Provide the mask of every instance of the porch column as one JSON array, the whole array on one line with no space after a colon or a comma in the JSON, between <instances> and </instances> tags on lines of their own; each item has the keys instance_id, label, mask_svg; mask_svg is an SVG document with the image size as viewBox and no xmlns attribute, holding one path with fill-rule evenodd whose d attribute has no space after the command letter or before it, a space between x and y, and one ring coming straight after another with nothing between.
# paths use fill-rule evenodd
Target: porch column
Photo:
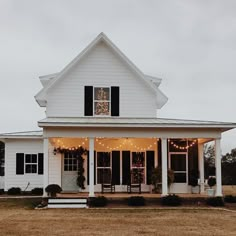
<instances>
[{"instance_id":1,"label":"porch column","mask_svg":"<svg viewBox=\"0 0 236 236\"><path fill-rule=\"evenodd\" d=\"M93 197L95 196L94 191L94 139L93 137L91 138L90 136L89 141L89 197Z\"/></svg>"},{"instance_id":2,"label":"porch column","mask_svg":"<svg viewBox=\"0 0 236 236\"><path fill-rule=\"evenodd\" d=\"M161 141L161 145L162 149L161 147L162 155L162 196L164 196L168 195L168 186L167 169L167 140L166 138L162 138Z\"/></svg>"},{"instance_id":3,"label":"porch column","mask_svg":"<svg viewBox=\"0 0 236 236\"><path fill-rule=\"evenodd\" d=\"M216 175L216 194L214 195L218 196L222 196L222 181L221 164L221 139L219 138L217 139L215 139L215 159Z\"/></svg>"},{"instance_id":4,"label":"porch column","mask_svg":"<svg viewBox=\"0 0 236 236\"><path fill-rule=\"evenodd\" d=\"M44 188L43 189L43 197L47 197L48 195L46 191L45 190L46 186L47 187L49 183L49 155L48 151L49 153L49 142L47 138L44 138L43 142L44 156L44 169L43 184Z\"/></svg>"},{"instance_id":5,"label":"porch column","mask_svg":"<svg viewBox=\"0 0 236 236\"><path fill-rule=\"evenodd\" d=\"M204 173L204 145L203 143L199 143L198 146L198 161L199 165L200 179L200 192L202 195L205 191L205 187L204 184L205 180Z\"/></svg>"}]
</instances>

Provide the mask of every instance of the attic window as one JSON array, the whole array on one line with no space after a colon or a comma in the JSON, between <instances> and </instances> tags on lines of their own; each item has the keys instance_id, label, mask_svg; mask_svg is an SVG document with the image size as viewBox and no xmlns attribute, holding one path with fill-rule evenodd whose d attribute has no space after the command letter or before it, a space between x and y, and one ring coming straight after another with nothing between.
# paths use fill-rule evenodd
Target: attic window
<instances>
[{"instance_id":1,"label":"attic window","mask_svg":"<svg viewBox=\"0 0 236 236\"><path fill-rule=\"evenodd\" d=\"M101 116L110 116L110 103L111 105L110 98L110 88L108 87L95 87L94 90L94 115Z\"/></svg>"}]
</instances>

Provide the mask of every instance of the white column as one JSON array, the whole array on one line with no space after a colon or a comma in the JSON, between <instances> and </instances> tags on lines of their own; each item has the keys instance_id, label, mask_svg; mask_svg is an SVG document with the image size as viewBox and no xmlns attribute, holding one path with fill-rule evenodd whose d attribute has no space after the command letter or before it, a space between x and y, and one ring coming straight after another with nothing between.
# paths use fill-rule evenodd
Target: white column
<instances>
[{"instance_id":1,"label":"white column","mask_svg":"<svg viewBox=\"0 0 236 236\"><path fill-rule=\"evenodd\" d=\"M205 179L204 174L204 145L203 143L199 143L198 146L198 162L199 166L200 178L200 192L202 195L205 191L205 187L204 183Z\"/></svg>"},{"instance_id":2,"label":"white column","mask_svg":"<svg viewBox=\"0 0 236 236\"><path fill-rule=\"evenodd\" d=\"M222 182L221 165L221 139L219 138L220 139L215 139L215 159L216 175L216 194L214 195L218 196L222 196Z\"/></svg>"},{"instance_id":3,"label":"white column","mask_svg":"<svg viewBox=\"0 0 236 236\"><path fill-rule=\"evenodd\" d=\"M168 185L167 170L168 170L167 167L167 140L166 138L162 138L161 140L162 154L162 196L164 196L168 195Z\"/></svg>"},{"instance_id":4,"label":"white column","mask_svg":"<svg viewBox=\"0 0 236 236\"><path fill-rule=\"evenodd\" d=\"M89 138L89 197L93 197L95 196L94 191L94 138Z\"/></svg>"},{"instance_id":5,"label":"white column","mask_svg":"<svg viewBox=\"0 0 236 236\"><path fill-rule=\"evenodd\" d=\"M48 195L45 190L46 186L47 187L49 183L49 142L47 138L45 138L43 142L44 154L44 168L43 185L43 191L44 189L43 197L47 197Z\"/></svg>"}]
</instances>

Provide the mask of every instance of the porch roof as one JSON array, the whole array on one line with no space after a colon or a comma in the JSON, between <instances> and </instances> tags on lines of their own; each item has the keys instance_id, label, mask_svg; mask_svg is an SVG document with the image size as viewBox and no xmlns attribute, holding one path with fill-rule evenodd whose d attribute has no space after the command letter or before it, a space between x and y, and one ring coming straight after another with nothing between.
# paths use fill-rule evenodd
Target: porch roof
<instances>
[{"instance_id":1,"label":"porch roof","mask_svg":"<svg viewBox=\"0 0 236 236\"><path fill-rule=\"evenodd\" d=\"M213 121L191 120L178 119L160 118L131 118L111 117L113 118L107 117L80 117L76 118L58 117L48 117L38 122L39 127L124 127L143 128L147 127L152 128L150 127L159 128L217 128L222 130L222 132L231 129L236 128L236 123L224 122Z\"/></svg>"},{"instance_id":2,"label":"porch roof","mask_svg":"<svg viewBox=\"0 0 236 236\"><path fill-rule=\"evenodd\" d=\"M24 138L35 139L39 139L43 137L43 131L41 130L37 130L39 131L28 131L20 132L4 133L0 134L0 139L17 138Z\"/></svg>"}]
</instances>

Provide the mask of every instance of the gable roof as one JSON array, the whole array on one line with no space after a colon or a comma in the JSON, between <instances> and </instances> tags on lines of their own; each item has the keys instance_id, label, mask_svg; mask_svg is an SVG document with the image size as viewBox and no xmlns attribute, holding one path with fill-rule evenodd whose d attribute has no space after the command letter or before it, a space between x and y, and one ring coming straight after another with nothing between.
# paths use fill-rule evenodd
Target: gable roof
<instances>
[{"instance_id":1,"label":"gable roof","mask_svg":"<svg viewBox=\"0 0 236 236\"><path fill-rule=\"evenodd\" d=\"M61 80L68 71L69 71L83 58L100 42L105 42L122 61L127 64L128 67L142 80L147 84L147 86L155 92L160 94L159 91L158 87L161 81L157 78L149 76L144 75L123 53L118 49L106 35L102 32L73 60L60 72L56 74L54 74L42 77L41 78L44 87L35 97L36 101L38 102L40 106L45 106L46 104L46 92L57 84L57 82ZM168 100L166 96L162 93L165 97L166 98L162 101L167 101Z\"/></svg>"}]
</instances>

